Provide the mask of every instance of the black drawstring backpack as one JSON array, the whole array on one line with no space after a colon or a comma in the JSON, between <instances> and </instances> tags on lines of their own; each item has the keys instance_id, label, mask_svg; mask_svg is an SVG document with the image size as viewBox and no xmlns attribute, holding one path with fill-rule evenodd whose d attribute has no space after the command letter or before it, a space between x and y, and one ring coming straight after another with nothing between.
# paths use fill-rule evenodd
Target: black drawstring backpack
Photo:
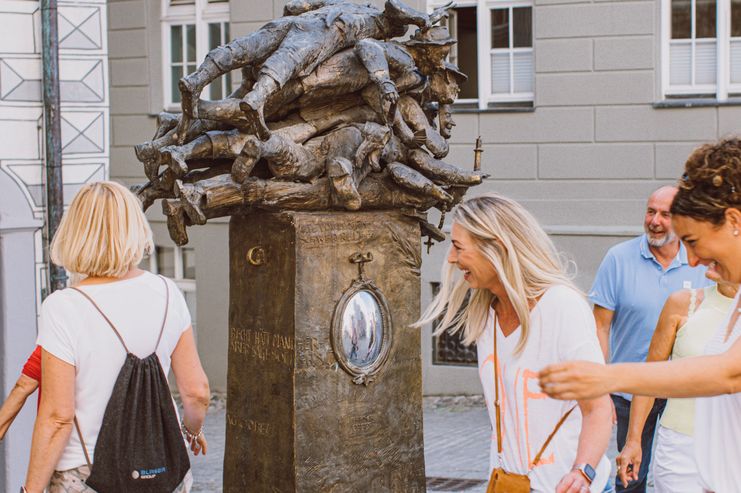
<instances>
[{"instance_id":1,"label":"black drawstring backpack","mask_svg":"<svg viewBox=\"0 0 741 493\"><path fill-rule=\"evenodd\" d=\"M166 302L164 319L154 351L142 360L129 351L122 337L113 324L92 299L80 289L73 288L88 299L111 327L127 353L125 361L119 373L105 411L95 447L94 468L91 463L77 420L75 424L91 474L85 482L89 487L100 493L171 493L177 488L190 468L189 460L166 377L156 354L166 324L169 302L169 287L164 279L166 290Z\"/></svg>"}]
</instances>

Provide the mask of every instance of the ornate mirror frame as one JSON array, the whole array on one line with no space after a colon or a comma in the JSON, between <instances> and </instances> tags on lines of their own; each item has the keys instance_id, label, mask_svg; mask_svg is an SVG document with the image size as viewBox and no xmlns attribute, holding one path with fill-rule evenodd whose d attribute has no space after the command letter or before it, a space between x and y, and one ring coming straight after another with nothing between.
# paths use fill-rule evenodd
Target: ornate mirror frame
<instances>
[{"instance_id":1,"label":"ornate mirror frame","mask_svg":"<svg viewBox=\"0 0 741 493\"><path fill-rule=\"evenodd\" d=\"M372 280L365 278L363 268L365 263L373 260L372 254L369 252L365 254L357 253L350 257L350 262L358 264L359 277L353 281L350 287L344 291L334 310L331 325L331 334L330 338L334 356L340 367L353 377L353 383L367 385L372 383L375 377L385 364L388 358L392 343L392 321L386 298ZM372 363L366 366L356 366L346 354L343 342L343 316L351 299L357 294L364 291L370 293L376 302L381 314L382 334L379 354Z\"/></svg>"}]
</instances>

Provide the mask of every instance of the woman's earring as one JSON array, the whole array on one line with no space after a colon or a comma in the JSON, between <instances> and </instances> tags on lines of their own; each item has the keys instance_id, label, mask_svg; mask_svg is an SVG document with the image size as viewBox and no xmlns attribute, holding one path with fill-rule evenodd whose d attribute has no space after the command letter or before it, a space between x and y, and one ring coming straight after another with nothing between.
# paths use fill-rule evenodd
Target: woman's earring
<instances>
[{"instance_id":1,"label":"woman's earring","mask_svg":"<svg viewBox=\"0 0 741 493\"><path fill-rule=\"evenodd\" d=\"M739 230L738 229L734 229L733 231L733 235L736 236L740 235L739 234Z\"/></svg>"}]
</instances>

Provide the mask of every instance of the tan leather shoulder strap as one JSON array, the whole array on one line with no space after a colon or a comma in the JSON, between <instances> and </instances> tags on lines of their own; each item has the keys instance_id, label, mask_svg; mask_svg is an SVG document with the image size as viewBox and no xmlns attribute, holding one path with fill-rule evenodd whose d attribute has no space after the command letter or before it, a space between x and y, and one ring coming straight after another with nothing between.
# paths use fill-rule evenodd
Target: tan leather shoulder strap
<instances>
[{"instance_id":1,"label":"tan leather shoulder strap","mask_svg":"<svg viewBox=\"0 0 741 493\"><path fill-rule=\"evenodd\" d=\"M576 404L571 408L563 415L555 426L553 430L544 443L539 451L536 455L532 463L534 468L538 464L540 460L542 455L552 440L571 413L572 413L577 406Z\"/></svg>"},{"instance_id":2,"label":"tan leather shoulder strap","mask_svg":"<svg viewBox=\"0 0 741 493\"><path fill-rule=\"evenodd\" d=\"M496 311L495 313L493 323L493 340L494 362L495 397L495 407L497 434L497 448L500 459L503 451L502 441L501 432L502 434L501 425L501 416L499 388L499 371L498 356L497 341L498 337L497 330L497 322Z\"/></svg>"}]
</instances>

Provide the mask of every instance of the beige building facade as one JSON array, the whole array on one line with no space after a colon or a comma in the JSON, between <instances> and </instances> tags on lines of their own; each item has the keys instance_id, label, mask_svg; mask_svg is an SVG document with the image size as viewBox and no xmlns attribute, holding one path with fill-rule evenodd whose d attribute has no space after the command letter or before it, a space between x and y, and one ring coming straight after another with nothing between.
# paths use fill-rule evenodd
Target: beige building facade
<instances>
[{"instance_id":1,"label":"beige building facade","mask_svg":"<svg viewBox=\"0 0 741 493\"><path fill-rule=\"evenodd\" d=\"M467 167L472 166L474 141L480 135L484 144L483 170L492 176L472 193L495 190L523 202L538 218L559 246L578 266L578 284L587 290L603 254L610 246L640 233L646 197L654 188L677 179L686 156L697 144L741 131L741 41L741 8L731 1L609 0L475 0L458 2L449 26L461 42L452 57L470 77L461 93L448 161ZM242 0L223 2L199 0L126 0L108 2L108 44L110 75L110 176L129 184L143 181L142 167L135 159L132 146L153 137L157 112L177 109L176 81L184 71L192 71L212 46L253 31L281 13L284 1ZM225 389L228 328L228 222L216 220L190 230L190 244L177 249L170 240L157 205L149 212L159 248L151 267L178 280L194 315L199 350L214 389ZM436 347L429 327L423 331L422 347L425 393L481 393L475 367L445 361L457 359ZM447 244L439 244L423 255L422 283L423 305L430 300L447 252ZM207 93L216 99L238 80L217 81ZM423 10L437 5L417 0L412 5Z\"/></svg>"}]
</instances>

